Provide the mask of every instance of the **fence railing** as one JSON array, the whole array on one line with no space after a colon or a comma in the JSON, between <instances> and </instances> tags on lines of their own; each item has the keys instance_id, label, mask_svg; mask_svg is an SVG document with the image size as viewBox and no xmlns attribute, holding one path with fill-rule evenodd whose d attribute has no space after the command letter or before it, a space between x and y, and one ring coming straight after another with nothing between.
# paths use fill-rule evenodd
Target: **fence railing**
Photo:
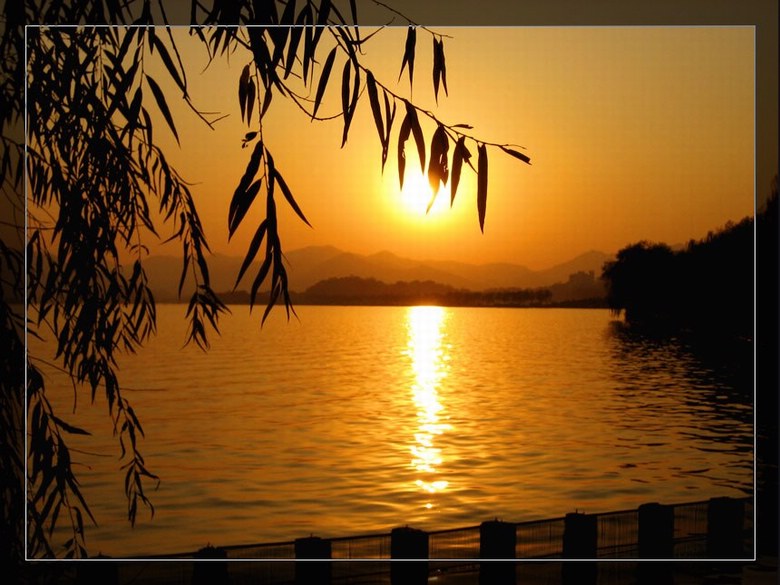
<instances>
[{"instance_id":1,"label":"fence railing","mask_svg":"<svg viewBox=\"0 0 780 585\"><path fill-rule=\"evenodd\" d=\"M595 514L572 513L559 518L519 523L488 521L476 526L427 532L408 527L395 529L390 533L326 539L310 537L290 542L219 547L165 557L183 562L159 563L151 556L149 561L110 563L114 571L101 577L101 582L118 585L132 582L140 584L177 583L181 585L263 583L271 584L316 582L321 583L426 583L429 572L451 571L469 567L496 568L499 564L483 562L488 559L544 560L647 559L753 559L753 503L751 498L714 498L709 500L675 505L645 504L637 509ZM515 582L498 574L492 582ZM420 559L415 563L395 563L399 559ZM274 562L229 562L250 559Z\"/></svg>"}]
</instances>

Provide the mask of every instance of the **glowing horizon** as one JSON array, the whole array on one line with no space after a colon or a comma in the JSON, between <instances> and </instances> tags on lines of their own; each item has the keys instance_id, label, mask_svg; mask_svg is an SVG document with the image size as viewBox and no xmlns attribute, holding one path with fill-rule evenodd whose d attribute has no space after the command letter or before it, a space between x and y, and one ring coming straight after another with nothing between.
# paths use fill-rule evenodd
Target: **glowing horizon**
<instances>
[{"instance_id":1,"label":"glowing horizon","mask_svg":"<svg viewBox=\"0 0 780 585\"><path fill-rule=\"evenodd\" d=\"M381 148L365 95L358 106L347 143L341 150L342 121L312 122L294 105L277 95L265 119L263 132L277 164L314 229L301 223L283 201L279 203L282 243L286 250L327 245L365 255L385 249L403 257L434 260L459 260L472 263L513 262L539 270L593 249L611 253L639 239L676 244L704 237L709 231L752 214L754 202L754 31L752 27L612 27L476 28L436 29L453 38L445 38L449 95L434 101L430 76L431 48L420 38L412 99L445 122L473 124L471 134L484 140L524 146L533 166L525 165L496 149L489 149L490 181L484 235L480 233L475 200L476 174L465 166L453 207L448 188L441 189L430 212L425 214L427 179L421 171L413 139L407 140L405 186L400 190L395 155L400 115L396 115L387 162L382 171ZM233 55L229 66L215 61L203 75L197 75L206 59L203 47L182 33L180 50L191 73L192 95L201 109L231 114L211 131L172 97L169 101L182 139L180 151L169 135L163 138L184 177L191 181L212 251L233 256L243 255L263 210L257 204L228 245L226 223L229 199L245 167L250 150L241 148L241 139L250 128L241 123L236 95L238 76L249 56ZM384 29L367 43L364 63L398 95L410 97L408 76L397 82L406 27ZM340 112L338 60L319 112L326 117ZM422 119L427 155L434 127Z\"/></svg>"}]
</instances>

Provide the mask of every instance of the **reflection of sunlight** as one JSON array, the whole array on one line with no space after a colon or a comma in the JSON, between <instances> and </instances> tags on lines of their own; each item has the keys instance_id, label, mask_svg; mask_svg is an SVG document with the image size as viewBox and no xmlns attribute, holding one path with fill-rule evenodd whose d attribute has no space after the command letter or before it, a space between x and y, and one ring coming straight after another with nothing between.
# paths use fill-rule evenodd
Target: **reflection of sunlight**
<instances>
[{"instance_id":1,"label":"reflection of sunlight","mask_svg":"<svg viewBox=\"0 0 780 585\"><path fill-rule=\"evenodd\" d=\"M408 313L408 323L409 337L407 353L411 359L415 377L412 389L412 397L417 408L418 428L414 435L415 442L410 448L413 457L411 463L414 468L424 476L414 482L424 492L430 494L442 491L448 487L448 481L435 478L437 467L443 463L441 449L435 446L435 438L452 427L441 419L443 407L439 400L437 389L440 381L446 374L444 362L448 359L442 344L442 326L446 316L446 309L439 307L410 307ZM431 508L433 504L427 503L426 507Z\"/></svg>"}]
</instances>

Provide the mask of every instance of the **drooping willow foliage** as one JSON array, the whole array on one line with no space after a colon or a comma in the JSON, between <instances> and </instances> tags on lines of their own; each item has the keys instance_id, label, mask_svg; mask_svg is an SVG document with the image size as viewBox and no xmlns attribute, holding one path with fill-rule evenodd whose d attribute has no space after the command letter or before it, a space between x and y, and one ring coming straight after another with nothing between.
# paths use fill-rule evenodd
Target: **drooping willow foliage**
<instances>
[{"instance_id":1,"label":"drooping willow foliage","mask_svg":"<svg viewBox=\"0 0 780 585\"><path fill-rule=\"evenodd\" d=\"M135 523L140 506L154 510L148 492L160 479L147 467L140 449L141 422L122 391L116 359L120 352L135 352L156 329L155 301L144 269L148 241L166 238L179 243L183 257L179 294L188 278L195 281L188 308L188 341L207 349L209 328L215 332L226 307L211 288L208 267L208 245L188 183L166 159L156 140L163 131L179 137L169 101L180 97L165 94L149 63L161 62L186 104L210 127L219 120L198 110L170 27L167 13L178 4L159 0L6 3L4 29L0 41L2 141L0 183L15 220L4 224L0 242L2 354L0 424L2 439L2 522L12 560L25 557L86 557L85 519L95 520L80 490L67 440L68 434L89 434L56 414L48 397L42 366L55 367L69 375L75 389L104 394L121 455L129 522ZM340 8L329 0L259 0L194 2L190 6L191 33L200 39L211 60L243 58L246 63L237 82L240 114L246 125L247 165L226 211L229 235L233 235L252 205L265 205L265 219L258 225L236 279L237 285L260 253L262 260L251 286L252 305L263 286L270 290L262 321L279 300L292 310L276 208L278 202L291 206L302 221L308 223L263 135L263 119L273 113L273 99L292 99L306 116L316 119L327 86L340 84L344 146L358 102L368 100L380 143L383 168L395 135L400 183L404 183L407 138L413 137L421 167L427 172L434 196L449 179L454 199L464 163L478 173L477 216L483 230L487 201L488 146L495 147L528 164L529 158L509 145L484 142L468 134L470 125L446 123L393 90L360 62L368 36L361 36L355 0ZM409 26L399 69L414 83L417 34L427 34L433 42L433 81L436 98L447 88L444 36L407 20ZM25 354L25 334L56 341L54 357ZM428 118L435 126L427 151L420 118ZM56 527L65 525L70 537L53 543ZM471 149L477 149L477 167L471 163ZM27 451L23 443L26 416Z\"/></svg>"}]
</instances>

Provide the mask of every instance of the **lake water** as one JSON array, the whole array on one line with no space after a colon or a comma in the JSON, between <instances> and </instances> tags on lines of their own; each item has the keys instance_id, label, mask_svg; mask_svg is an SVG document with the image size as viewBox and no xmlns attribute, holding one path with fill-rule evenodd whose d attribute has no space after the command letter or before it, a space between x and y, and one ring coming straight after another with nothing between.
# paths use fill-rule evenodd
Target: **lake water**
<instances>
[{"instance_id":1,"label":"lake water","mask_svg":"<svg viewBox=\"0 0 780 585\"><path fill-rule=\"evenodd\" d=\"M149 468L162 478L158 489L148 491L156 508L154 519L142 508L135 529L128 526L119 453L104 397L90 406L88 389L79 393L77 413L72 416L73 390L53 372L48 376L49 393L65 419L88 428L93 437L71 437L71 445L94 454L77 454L79 478L100 526L87 529L89 552L121 557L183 552L206 546L290 540L311 534L327 537L382 532L403 524L430 530L472 525L495 518L511 521L558 517L572 511L599 512L633 508L645 502L675 503L753 493L753 413L752 354L704 353L677 340L659 341L627 333L606 310L403 307L297 307L300 321L286 322L281 309L260 329L261 310L250 316L246 306L233 306L209 352L182 346L185 336L184 305L158 306L158 335L137 355L122 360L120 379L147 433L140 446Z\"/></svg>"}]
</instances>

